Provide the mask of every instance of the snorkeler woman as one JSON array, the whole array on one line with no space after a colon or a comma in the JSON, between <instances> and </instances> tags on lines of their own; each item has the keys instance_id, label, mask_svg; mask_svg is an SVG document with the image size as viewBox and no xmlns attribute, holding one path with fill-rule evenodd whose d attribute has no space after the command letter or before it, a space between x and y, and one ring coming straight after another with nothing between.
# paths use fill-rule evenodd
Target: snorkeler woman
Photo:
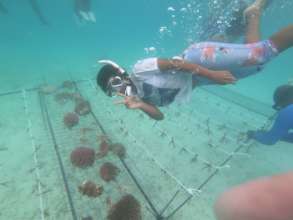
<instances>
[{"instance_id":1,"label":"snorkeler woman","mask_svg":"<svg viewBox=\"0 0 293 220\"><path fill-rule=\"evenodd\" d=\"M164 116L158 107L170 105L173 101L184 102L189 100L193 88L209 84L225 84L234 83L239 79L247 77L257 73L261 71L264 65L277 55L293 45L293 25L290 25L272 36L268 40L260 41L260 33L259 29L261 12L267 0L256 0L250 7L245 10L245 15L247 23L246 39L245 44L233 44L213 42L203 42L195 43L185 50L182 56L170 59L150 58L138 61L135 65L130 75L116 64L108 61L101 61L104 65L97 74L97 83L104 92L109 96L116 94L123 96L125 98L116 104L124 104L127 108L134 109L138 109L144 112L154 119L158 120L162 120Z\"/></svg>"}]
</instances>

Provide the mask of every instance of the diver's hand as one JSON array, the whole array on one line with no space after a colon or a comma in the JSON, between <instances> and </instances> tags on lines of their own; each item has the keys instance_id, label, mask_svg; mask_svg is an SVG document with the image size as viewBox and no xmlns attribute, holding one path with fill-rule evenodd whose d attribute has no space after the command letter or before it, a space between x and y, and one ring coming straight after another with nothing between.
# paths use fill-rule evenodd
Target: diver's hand
<instances>
[{"instance_id":1,"label":"diver's hand","mask_svg":"<svg viewBox=\"0 0 293 220\"><path fill-rule=\"evenodd\" d=\"M120 96L124 97L124 99L119 101L115 102L115 104L124 104L127 108L132 109L138 109L142 111L147 114L147 115L153 119L158 120L162 120L164 119L164 115L163 114L156 106L146 103L142 101L138 98L134 96L126 96L123 94L117 94Z\"/></svg>"},{"instance_id":2,"label":"diver's hand","mask_svg":"<svg viewBox=\"0 0 293 220\"><path fill-rule=\"evenodd\" d=\"M140 100L133 96L128 96L124 98L124 103L127 108L132 109L137 109L141 107L142 102Z\"/></svg>"},{"instance_id":3,"label":"diver's hand","mask_svg":"<svg viewBox=\"0 0 293 220\"><path fill-rule=\"evenodd\" d=\"M124 97L124 99L119 101L115 102L115 104L124 104L127 108L132 109L137 109L141 108L142 103L137 97L133 96L126 96L122 94L119 93L118 95Z\"/></svg>"},{"instance_id":4,"label":"diver's hand","mask_svg":"<svg viewBox=\"0 0 293 220\"><path fill-rule=\"evenodd\" d=\"M210 71L209 78L214 81L220 84L232 84L236 82L236 78L228 71Z\"/></svg>"}]
</instances>

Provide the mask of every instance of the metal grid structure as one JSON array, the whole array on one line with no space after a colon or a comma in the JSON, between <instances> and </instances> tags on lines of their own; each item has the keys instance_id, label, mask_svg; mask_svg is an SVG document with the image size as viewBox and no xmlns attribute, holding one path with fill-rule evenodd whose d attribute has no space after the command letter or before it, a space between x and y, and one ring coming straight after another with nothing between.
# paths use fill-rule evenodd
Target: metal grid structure
<instances>
[{"instance_id":1,"label":"metal grid structure","mask_svg":"<svg viewBox=\"0 0 293 220\"><path fill-rule=\"evenodd\" d=\"M130 112L122 108L117 107L111 108L112 100L106 100L92 80L81 80L75 82L75 91L90 101L92 109L91 114L82 118L78 127L70 130L66 129L63 124L63 117L65 113L72 110L74 104L68 103L61 106L56 103L53 95L45 95L39 92L38 88L2 93L1 97L13 99L21 106L24 112L21 120L26 121L26 129L28 140L31 146L31 164L28 173L35 176L32 193L38 201L39 212L35 209L33 213L26 213L30 219L72 219L76 220L86 216L94 216L98 219L106 219L109 199L118 200L124 193L131 193L141 202L144 219L183 219L178 212L190 201L200 197L207 184L216 178L222 169L230 169L230 159L240 157L249 157L246 151L256 143L245 141L244 132L247 128L256 128L264 122L271 114L264 105L259 104L260 108L246 108L248 98L239 101L226 94L225 90L209 89L201 89L197 91L190 106L184 108L184 112L178 105L166 108L166 119L161 122L155 122L138 112ZM71 165L69 158L70 153L74 147L81 145L98 146L96 136L107 135L112 142L119 142L125 145L127 150L127 157L123 159L111 155L96 161L93 167L85 170L78 170ZM76 187L86 179L91 179L99 183L103 183L98 174L98 168L104 161L110 161L116 164L121 171L116 182L104 184L105 192L101 197L93 200L81 196Z\"/></svg>"}]
</instances>

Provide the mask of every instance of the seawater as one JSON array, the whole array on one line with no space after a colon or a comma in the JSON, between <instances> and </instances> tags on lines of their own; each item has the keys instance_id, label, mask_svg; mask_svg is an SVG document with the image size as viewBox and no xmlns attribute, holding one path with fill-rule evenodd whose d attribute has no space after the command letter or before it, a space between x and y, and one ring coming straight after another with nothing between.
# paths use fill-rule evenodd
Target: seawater
<instances>
[{"instance_id":1,"label":"seawater","mask_svg":"<svg viewBox=\"0 0 293 220\"><path fill-rule=\"evenodd\" d=\"M99 68L96 60L105 59L114 60L130 71L132 66L137 60L153 56L168 58L180 54L191 43L200 40L200 35L207 30L208 19L212 18L216 21L228 21L233 7L236 7L239 1L159 0L92 1L92 9L96 16L96 23L79 22L74 13L72 1L39 1L39 6L49 25L43 25L33 11L28 1L12 1L4 0L0 2L7 8L7 13L0 13L0 89L1 95L12 90L17 92L0 96L0 178L0 194L1 202L0 219L24 220L29 219L81 219L90 215L94 219L107 219L107 212L124 194L133 194L141 205L143 219L155 219L156 215L166 208L162 215L178 220L195 219L214 220L212 207L217 195L232 186L254 178L292 169L291 160L292 148L289 144L279 143L276 148L268 148L256 143L246 144L240 152L234 152L240 144L237 140L249 129L256 129L270 123L269 118L274 113L270 108L275 87L293 80L292 48L281 54L268 64L262 72L237 82L235 85L217 86L213 89L199 89L194 91L191 102L183 106L173 105L162 110L166 116L165 121L156 123L138 112L128 110L121 106L113 106L113 100L107 99L101 91L96 89L93 81ZM63 115L75 107L70 101L62 104L56 102L54 95L40 96L36 90L30 91L29 89L45 84L60 86L64 80L86 80L85 84L78 84L79 91L91 103L93 115L81 117L79 125L70 130L63 125ZM104 134L103 128L113 142L122 142L128 151L125 161L133 176L130 175L124 164L112 154L95 162L93 167L84 170L73 167L70 161L70 153L76 146L87 145L98 151L101 138ZM293 21L292 9L293 5L290 0L274 0L264 12L261 21L261 31L263 40ZM104 195L94 199L82 196L77 187L85 180L90 179L104 186ZM107 161L115 163L121 170L115 182L106 183L98 176L100 166ZM236 156L221 168L221 163L232 154ZM210 175L219 168L219 174L206 183ZM177 209L187 198L187 202L177 213ZM140 187L132 180L134 176Z\"/></svg>"}]
</instances>

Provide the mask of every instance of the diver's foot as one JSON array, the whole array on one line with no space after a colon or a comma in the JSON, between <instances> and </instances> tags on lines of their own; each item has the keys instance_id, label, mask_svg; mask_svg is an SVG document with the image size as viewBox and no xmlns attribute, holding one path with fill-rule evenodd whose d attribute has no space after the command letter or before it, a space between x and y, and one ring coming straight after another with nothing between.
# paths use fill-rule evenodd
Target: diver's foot
<instances>
[{"instance_id":1,"label":"diver's foot","mask_svg":"<svg viewBox=\"0 0 293 220\"><path fill-rule=\"evenodd\" d=\"M91 22L96 23L96 18L94 13L92 12L88 12L88 16Z\"/></svg>"},{"instance_id":2,"label":"diver's foot","mask_svg":"<svg viewBox=\"0 0 293 220\"><path fill-rule=\"evenodd\" d=\"M259 10L261 10L266 6L267 2L267 0L257 0L253 3L257 8L258 6Z\"/></svg>"},{"instance_id":3,"label":"diver's foot","mask_svg":"<svg viewBox=\"0 0 293 220\"><path fill-rule=\"evenodd\" d=\"M90 21L90 19L88 15L89 14L83 11L81 11L79 12L83 20L84 19L86 21Z\"/></svg>"},{"instance_id":4,"label":"diver's foot","mask_svg":"<svg viewBox=\"0 0 293 220\"><path fill-rule=\"evenodd\" d=\"M244 10L244 16L245 20L251 17L253 17L260 16L262 9L265 7L267 0L256 0L254 3Z\"/></svg>"}]
</instances>

